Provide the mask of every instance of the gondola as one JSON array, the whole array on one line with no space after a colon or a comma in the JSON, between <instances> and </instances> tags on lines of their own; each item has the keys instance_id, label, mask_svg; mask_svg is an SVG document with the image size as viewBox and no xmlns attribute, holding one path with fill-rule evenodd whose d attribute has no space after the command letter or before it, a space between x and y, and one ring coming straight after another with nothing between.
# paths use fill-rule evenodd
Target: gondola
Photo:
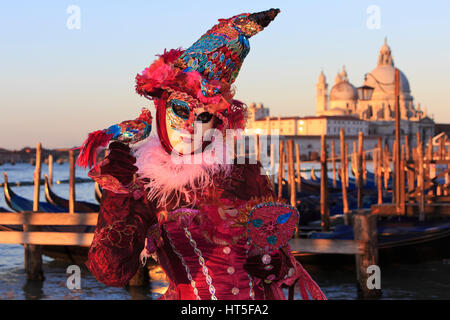
<instances>
[{"instance_id":1,"label":"gondola","mask_svg":"<svg viewBox=\"0 0 450 320\"><path fill-rule=\"evenodd\" d=\"M45 197L48 203L52 205L65 208L67 212L69 208L69 200L60 197L53 192L49 183L47 174L44 177L44 181ZM74 206L75 212L81 213L98 212L99 210L99 205L87 202L81 201L76 201Z\"/></svg>"},{"instance_id":2,"label":"gondola","mask_svg":"<svg viewBox=\"0 0 450 320\"><path fill-rule=\"evenodd\" d=\"M33 210L33 201L27 199L16 194L11 188L8 182L8 177L5 171L4 173L4 195L6 203L12 210L16 212L31 211ZM59 212L67 212L67 209L59 206L54 205L44 202L39 202L39 209L44 212L50 212L54 213Z\"/></svg>"}]
</instances>

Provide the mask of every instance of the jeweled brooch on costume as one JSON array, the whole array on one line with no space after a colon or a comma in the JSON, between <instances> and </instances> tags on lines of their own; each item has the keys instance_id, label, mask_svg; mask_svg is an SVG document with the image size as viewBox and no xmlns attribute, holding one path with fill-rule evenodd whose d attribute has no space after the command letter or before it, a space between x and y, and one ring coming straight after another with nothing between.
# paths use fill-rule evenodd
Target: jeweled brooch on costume
<instances>
[{"instance_id":1,"label":"jeweled brooch on costume","mask_svg":"<svg viewBox=\"0 0 450 320\"><path fill-rule=\"evenodd\" d=\"M247 230L248 240L251 245L265 252L269 253L286 246L295 233L299 218L299 213L296 208L288 204L280 202L263 202L253 207L248 215Z\"/></svg>"}]
</instances>

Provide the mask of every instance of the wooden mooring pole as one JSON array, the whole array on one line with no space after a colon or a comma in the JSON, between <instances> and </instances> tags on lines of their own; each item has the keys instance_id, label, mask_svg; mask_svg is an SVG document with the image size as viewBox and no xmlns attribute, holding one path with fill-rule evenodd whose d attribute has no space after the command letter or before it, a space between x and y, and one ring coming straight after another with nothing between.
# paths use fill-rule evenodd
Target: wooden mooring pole
<instances>
[{"instance_id":1,"label":"wooden mooring pole","mask_svg":"<svg viewBox=\"0 0 450 320\"><path fill-rule=\"evenodd\" d=\"M419 221L424 221L425 219L425 189L424 182L425 184L424 173L424 162L423 145L420 138L420 134L418 131L417 136L417 163L418 169L417 182L417 186L419 189Z\"/></svg>"},{"instance_id":2,"label":"wooden mooring pole","mask_svg":"<svg viewBox=\"0 0 450 320\"><path fill-rule=\"evenodd\" d=\"M400 212L401 214L405 214L405 202L406 198L405 185L405 178L406 158L406 154L405 146L402 146L401 152L400 163L400 186L399 190L400 194L399 193L400 201Z\"/></svg>"},{"instance_id":3,"label":"wooden mooring pole","mask_svg":"<svg viewBox=\"0 0 450 320\"><path fill-rule=\"evenodd\" d=\"M351 164L351 168L354 175L357 180L358 178L357 176L358 172L358 166L357 162L358 158L357 155L357 144L355 140L352 143L352 147Z\"/></svg>"},{"instance_id":4,"label":"wooden mooring pole","mask_svg":"<svg viewBox=\"0 0 450 320\"><path fill-rule=\"evenodd\" d=\"M445 176L444 194L445 195L449 195L450 174L450 173L447 173ZM447 147L448 144L447 139L448 138L446 135L446 143L444 147L444 160L449 160L449 157L450 147ZM449 168L448 164L447 167L448 168Z\"/></svg>"},{"instance_id":5,"label":"wooden mooring pole","mask_svg":"<svg viewBox=\"0 0 450 320\"><path fill-rule=\"evenodd\" d=\"M397 154L397 141L394 141L393 143L392 158L392 162L394 166L393 176L393 180L394 184L393 183L392 203L396 204L396 209L398 213L397 199L396 201L397 198L396 198L398 194L397 191L397 184L396 180L397 178L395 170L396 170L396 164L398 155Z\"/></svg>"},{"instance_id":6,"label":"wooden mooring pole","mask_svg":"<svg viewBox=\"0 0 450 320\"><path fill-rule=\"evenodd\" d=\"M387 144L384 145L383 158L383 169L384 177L383 175L384 181L384 189L386 190L388 189L388 185L390 174L391 169L390 168L390 159L389 148Z\"/></svg>"},{"instance_id":7,"label":"wooden mooring pole","mask_svg":"<svg viewBox=\"0 0 450 320\"><path fill-rule=\"evenodd\" d=\"M325 135L321 135L321 178L320 193L321 215L321 225L322 231L329 231L330 227L329 207L328 200L328 186L327 163L327 152L326 139Z\"/></svg>"},{"instance_id":8,"label":"wooden mooring pole","mask_svg":"<svg viewBox=\"0 0 450 320\"><path fill-rule=\"evenodd\" d=\"M299 144L295 144L296 150L296 165L297 183L297 191L300 192L301 192L302 186L301 169L300 154Z\"/></svg>"},{"instance_id":9,"label":"wooden mooring pole","mask_svg":"<svg viewBox=\"0 0 450 320\"><path fill-rule=\"evenodd\" d=\"M43 271L42 266L42 246L38 245L34 245L24 244L24 266L28 281L43 281L44 279ZM34 213L39 211L40 183L41 172L42 154L42 147L40 141L36 148L36 159L34 175L34 186L33 209ZM23 232L39 231L39 226L31 226L27 224L23 224Z\"/></svg>"},{"instance_id":10,"label":"wooden mooring pole","mask_svg":"<svg viewBox=\"0 0 450 320\"><path fill-rule=\"evenodd\" d=\"M282 139L280 142L279 158L278 177L278 197L281 198L282 196L282 189L284 174L284 142Z\"/></svg>"},{"instance_id":11,"label":"wooden mooring pole","mask_svg":"<svg viewBox=\"0 0 450 320\"><path fill-rule=\"evenodd\" d=\"M424 163L424 180L431 179L435 177L436 173L436 166L431 163L431 162L428 161ZM427 157L430 161L435 160L437 159L435 154L434 149L432 138L431 136L428 141L427 150ZM430 188L428 192L428 195L432 197L433 195L434 197L434 188Z\"/></svg>"},{"instance_id":12,"label":"wooden mooring pole","mask_svg":"<svg viewBox=\"0 0 450 320\"><path fill-rule=\"evenodd\" d=\"M446 137L444 134L439 140L438 161L439 160L445 160L445 149ZM438 184L437 187L437 194L435 195L439 196L444 195L444 190L445 185Z\"/></svg>"},{"instance_id":13,"label":"wooden mooring pole","mask_svg":"<svg viewBox=\"0 0 450 320\"><path fill-rule=\"evenodd\" d=\"M52 186L53 186L53 155L49 155L48 158L48 173L49 185Z\"/></svg>"},{"instance_id":14,"label":"wooden mooring pole","mask_svg":"<svg viewBox=\"0 0 450 320\"><path fill-rule=\"evenodd\" d=\"M366 157L366 153L364 149L362 151L362 166L361 164L362 171L362 175L363 185L366 185L367 181L367 176Z\"/></svg>"},{"instance_id":15,"label":"wooden mooring pole","mask_svg":"<svg viewBox=\"0 0 450 320\"><path fill-rule=\"evenodd\" d=\"M415 187L414 182L414 170L411 170L410 166L408 166L412 159L412 154L414 154L414 150L412 153L410 144L409 137L408 135L405 135L406 156L405 168L407 177L408 194L407 192L406 194L405 201L409 203L409 194L413 192Z\"/></svg>"},{"instance_id":16,"label":"wooden mooring pole","mask_svg":"<svg viewBox=\"0 0 450 320\"><path fill-rule=\"evenodd\" d=\"M256 134L255 137L255 152L256 160L259 161L260 161L260 138L258 134Z\"/></svg>"},{"instance_id":17,"label":"wooden mooring pole","mask_svg":"<svg viewBox=\"0 0 450 320\"><path fill-rule=\"evenodd\" d=\"M270 178L272 185L272 186L274 190L275 180L275 146L272 142L270 145Z\"/></svg>"},{"instance_id":18,"label":"wooden mooring pole","mask_svg":"<svg viewBox=\"0 0 450 320\"><path fill-rule=\"evenodd\" d=\"M347 160L347 154L345 140L345 133L344 128L340 128L340 139L341 161L341 184L343 204L343 211L345 224L348 225L350 224L349 213L348 199L347 188L347 177L348 173Z\"/></svg>"},{"instance_id":19,"label":"wooden mooring pole","mask_svg":"<svg viewBox=\"0 0 450 320\"><path fill-rule=\"evenodd\" d=\"M345 182L347 189L349 186L349 179L348 168L349 166L348 161L349 147L348 143L345 143L345 166L346 170L345 178Z\"/></svg>"},{"instance_id":20,"label":"wooden mooring pole","mask_svg":"<svg viewBox=\"0 0 450 320\"><path fill-rule=\"evenodd\" d=\"M69 153L70 177L69 175L69 213L75 213L75 159L73 150L70 150Z\"/></svg>"},{"instance_id":21,"label":"wooden mooring pole","mask_svg":"<svg viewBox=\"0 0 450 320\"><path fill-rule=\"evenodd\" d=\"M336 140L332 139L331 144L332 162L332 167L333 187L335 188L337 187L336 180L336 162L335 145L335 141Z\"/></svg>"},{"instance_id":22,"label":"wooden mooring pole","mask_svg":"<svg viewBox=\"0 0 450 320\"><path fill-rule=\"evenodd\" d=\"M360 209L363 207L363 132L359 132L358 139L358 149L356 171L357 169L357 208Z\"/></svg>"},{"instance_id":23,"label":"wooden mooring pole","mask_svg":"<svg viewBox=\"0 0 450 320\"><path fill-rule=\"evenodd\" d=\"M295 181L294 162L293 140L288 140L287 143L287 150L288 172L288 182L290 198L290 202L292 206L296 207L296 185Z\"/></svg>"},{"instance_id":24,"label":"wooden mooring pole","mask_svg":"<svg viewBox=\"0 0 450 320\"><path fill-rule=\"evenodd\" d=\"M383 195L382 174L382 168L383 154L382 143L382 139L383 138L379 137L377 143L377 152L376 156L378 160L377 161L376 176L377 182L378 200L378 204L382 204L383 202Z\"/></svg>"},{"instance_id":25,"label":"wooden mooring pole","mask_svg":"<svg viewBox=\"0 0 450 320\"><path fill-rule=\"evenodd\" d=\"M34 175L34 186L33 207L33 211L38 213L39 209L40 186L41 169L42 161L42 147L40 142L37 143L36 152L36 159Z\"/></svg>"},{"instance_id":26,"label":"wooden mooring pole","mask_svg":"<svg viewBox=\"0 0 450 320\"><path fill-rule=\"evenodd\" d=\"M404 181L401 181L401 146L400 117L401 117L400 110L400 79L399 70L395 67L395 103L394 107L395 115L395 138L394 153L395 157L394 166L395 178L394 182L395 190L395 201L397 213L400 213L401 209L401 188L404 187Z\"/></svg>"},{"instance_id":27,"label":"wooden mooring pole","mask_svg":"<svg viewBox=\"0 0 450 320\"><path fill-rule=\"evenodd\" d=\"M353 215L353 220L354 240L359 241L363 241L365 244L364 254L356 254L356 265L357 281L358 295L365 299L372 299L381 297L380 277L377 278L376 272L381 277L378 262L378 252L377 229L377 215L367 212L362 211Z\"/></svg>"}]
</instances>

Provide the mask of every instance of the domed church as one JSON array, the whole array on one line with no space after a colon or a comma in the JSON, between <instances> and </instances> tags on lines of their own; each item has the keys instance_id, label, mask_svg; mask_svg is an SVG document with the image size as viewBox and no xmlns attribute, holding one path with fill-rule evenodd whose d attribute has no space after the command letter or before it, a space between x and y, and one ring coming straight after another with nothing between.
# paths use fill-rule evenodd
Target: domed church
<instances>
[{"instance_id":1,"label":"domed church","mask_svg":"<svg viewBox=\"0 0 450 320\"><path fill-rule=\"evenodd\" d=\"M338 144L340 131L343 127L347 139L356 141L359 132L363 132L365 136L364 142L368 149L375 148L379 137L381 137L384 144L393 145L395 138L395 68L391 51L386 40L380 50L376 68L366 74L363 86L374 88L370 99L360 99L357 88L350 81L345 66L336 75L333 86L329 90L324 71L320 73L316 87L316 116L306 116L276 117L270 116L270 110L262 104L251 103L248 108L247 129L248 133L262 134L266 131L277 130L281 136L291 136L301 145L300 149L307 153L313 149L320 150L320 136L325 134L330 142L333 138ZM421 140L425 141L434 136L436 124L420 107L414 104L408 80L404 73L400 71L400 127L403 145L406 135L411 145L416 145L416 134L420 132Z\"/></svg>"},{"instance_id":2,"label":"domed church","mask_svg":"<svg viewBox=\"0 0 450 320\"><path fill-rule=\"evenodd\" d=\"M394 63L390 47L389 47L386 40L380 50L378 60L377 67L367 74L363 85L374 88L372 96L370 100L359 100L356 89L350 82L344 66L341 72L337 74L334 84L328 96L326 79L323 71L320 73L317 85L316 84L317 92L316 101L317 115L354 115L365 120L395 120L395 114L394 108L395 102L395 70ZM409 82L404 73L400 70L400 107L401 119L416 121L426 117L426 113L420 109L420 104L416 110L411 94Z\"/></svg>"},{"instance_id":3,"label":"domed church","mask_svg":"<svg viewBox=\"0 0 450 320\"><path fill-rule=\"evenodd\" d=\"M356 113L357 103L358 98L356 88L349 82L347 73L344 66L341 73L338 73L335 79L335 82L329 94L329 99L330 107L328 108L327 85L325 76L322 71L319 77L319 81L317 85L317 115L327 115L331 116L346 115L352 115Z\"/></svg>"},{"instance_id":4,"label":"domed church","mask_svg":"<svg viewBox=\"0 0 450 320\"><path fill-rule=\"evenodd\" d=\"M364 85L374 88L370 100L359 99L356 87L349 81L345 66L336 76L334 84L328 93L328 85L323 70L320 74L316 86L316 116L353 116L369 122L369 134L378 135L387 135L392 134L392 123L395 119L395 68L391 50L386 39L380 50L376 68L365 75ZM418 131L424 136L434 135L434 121L428 117L425 111L421 109L420 104L416 107L413 100L408 79L403 72L399 70L400 78L400 110L402 134L413 134Z\"/></svg>"}]
</instances>

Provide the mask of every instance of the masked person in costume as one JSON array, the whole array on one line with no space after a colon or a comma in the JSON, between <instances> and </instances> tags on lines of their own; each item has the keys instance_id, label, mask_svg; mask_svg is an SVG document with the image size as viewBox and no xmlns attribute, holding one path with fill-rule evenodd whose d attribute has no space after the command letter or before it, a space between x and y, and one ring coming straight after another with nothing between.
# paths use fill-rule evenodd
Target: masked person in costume
<instances>
[{"instance_id":1,"label":"masked person in costume","mask_svg":"<svg viewBox=\"0 0 450 320\"><path fill-rule=\"evenodd\" d=\"M140 117L90 134L82 147L78 162L82 166L96 165L88 174L103 187L103 194L99 218L87 263L88 268L99 281L111 286L124 286L149 256L155 257L169 278L169 287L161 299L286 299L281 286L294 287L297 283L303 298L326 299L321 290L292 255L287 243L298 220L297 210L275 198L270 182L262 172L260 162L239 164L229 150L225 134L228 129L243 129L245 125L245 105L234 99L232 85L249 50L249 38L264 29L279 12L278 8L258 13L237 15L228 19L222 19L188 49L166 51L152 64L136 77L136 89L139 94L154 101L156 109L157 136L149 136L152 118L145 108ZM98 165L95 160L98 147L109 145L109 155ZM199 141L194 137L197 133L204 137Z\"/></svg>"}]
</instances>

